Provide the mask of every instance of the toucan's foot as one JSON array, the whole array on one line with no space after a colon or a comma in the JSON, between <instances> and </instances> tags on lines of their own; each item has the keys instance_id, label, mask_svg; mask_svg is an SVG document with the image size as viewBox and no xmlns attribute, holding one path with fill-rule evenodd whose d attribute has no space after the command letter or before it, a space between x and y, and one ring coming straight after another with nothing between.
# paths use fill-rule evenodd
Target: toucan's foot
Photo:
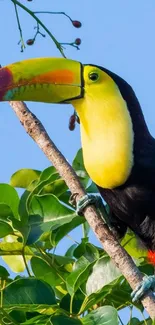
<instances>
[{"instance_id":1,"label":"toucan's foot","mask_svg":"<svg viewBox=\"0 0 155 325\"><path fill-rule=\"evenodd\" d=\"M132 293L131 295L133 303L134 302L138 300L141 299L141 298L147 291L151 289L153 291L155 291L155 277L154 275L152 276L145 276L143 279L143 280Z\"/></svg>"},{"instance_id":2,"label":"toucan's foot","mask_svg":"<svg viewBox=\"0 0 155 325\"><path fill-rule=\"evenodd\" d=\"M99 203L98 201L102 199L98 196L92 195L88 195L88 194L84 196L77 202L76 207L76 213L79 215L83 214L83 210L89 205L96 205L94 206L98 207Z\"/></svg>"},{"instance_id":3,"label":"toucan's foot","mask_svg":"<svg viewBox=\"0 0 155 325\"><path fill-rule=\"evenodd\" d=\"M89 194L84 195L76 204L76 195L78 194L74 193L76 194L71 195L70 199L70 203L76 207L76 212L78 215L82 215L83 213L83 211L86 207L90 205L95 205L97 209L98 208L104 207L102 200L100 197L100 196L90 194L88 195Z\"/></svg>"}]
</instances>

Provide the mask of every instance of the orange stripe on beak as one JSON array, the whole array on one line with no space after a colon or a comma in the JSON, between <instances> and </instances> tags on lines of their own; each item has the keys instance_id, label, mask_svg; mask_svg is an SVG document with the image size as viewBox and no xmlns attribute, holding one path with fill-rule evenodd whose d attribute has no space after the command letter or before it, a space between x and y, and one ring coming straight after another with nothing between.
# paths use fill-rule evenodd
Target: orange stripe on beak
<instances>
[{"instance_id":1,"label":"orange stripe on beak","mask_svg":"<svg viewBox=\"0 0 155 325\"><path fill-rule=\"evenodd\" d=\"M69 70L56 70L54 71L50 71L48 72L35 77L32 79L31 80L29 84L31 83L31 84L35 83L39 83L44 84L42 83L51 84L73 84L74 82L75 74L73 73Z\"/></svg>"}]
</instances>

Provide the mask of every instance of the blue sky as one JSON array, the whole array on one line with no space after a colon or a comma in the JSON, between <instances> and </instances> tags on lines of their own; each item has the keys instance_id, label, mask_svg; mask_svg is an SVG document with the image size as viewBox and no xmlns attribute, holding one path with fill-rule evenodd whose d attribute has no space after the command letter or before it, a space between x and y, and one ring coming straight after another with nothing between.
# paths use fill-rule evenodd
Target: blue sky
<instances>
[{"instance_id":1,"label":"blue sky","mask_svg":"<svg viewBox=\"0 0 155 325\"><path fill-rule=\"evenodd\" d=\"M106 1L99 0L93 1L72 1L56 0L58 1L36 0L29 2L25 0L19 2L26 5L32 10L64 11L74 19L80 20L83 24L81 29L73 28L71 23L66 17L49 15L40 16L44 22L59 41L66 42L71 42L78 37L82 38L81 51L67 46L65 53L67 57L86 63L91 63L103 66L120 75L131 84L135 91L140 102L149 128L153 136L155 136L155 106L154 102L155 86L155 4L154 0L132 0L128 1L120 0L115 1L110 0ZM1 163L0 182L9 182L10 176L17 170L21 168L33 168L41 170L49 166L49 162L41 151L25 132L8 103L1 103L0 113L1 127L0 132L1 154ZM45 56L60 57L60 54L48 36L44 39L38 36L37 41L34 46L28 46L22 54L18 45L19 37L13 4L8 0L0 0L1 17L0 22L0 64L3 66L9 63L33 57L41 57ZM80 146L79 126L73 133L68 130L68 120L73 111L72 107L68 105L54 105L39 103L29 103L29 107L37 116L41 120L50 136L68 160L71 162L77 151ZM24 39L26 40L33 37L35 23L30 16L20 9L19 13L22 25ZM76 231L75 235L78 239L80 235Z\"/></svg>"}]
</instances>

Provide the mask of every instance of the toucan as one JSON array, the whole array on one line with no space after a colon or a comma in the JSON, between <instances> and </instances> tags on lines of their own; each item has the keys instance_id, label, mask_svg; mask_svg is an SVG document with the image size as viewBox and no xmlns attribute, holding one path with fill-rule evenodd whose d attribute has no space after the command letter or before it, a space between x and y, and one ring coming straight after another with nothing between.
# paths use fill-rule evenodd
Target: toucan
<instances>
[{"instance_id":1,"label":"toucan","mask_svg":"<svg viewBox=\"0 0 155 325\"><path fill-rule=\"evenodd\" d=\"M81 140L85 167L92 181L96 184L102 197L109 206L112 223L116 228L121 237L126 233L128 227L139 237L146 247L151 260L155 265L155 140L151 135L146 124L139 102L131 86L124 80L114 73L102 67L91 64L84 65L79 62L63 58L37 58L23 61L12 64L0 69L0 101L36 101L50 103L65 103L72 104L80 119ZM145 290L149 288L155 289L155 277L144 279L141 285L133 294L134 299L138 299L143 295Z\"/></svg>"}]
</instances>

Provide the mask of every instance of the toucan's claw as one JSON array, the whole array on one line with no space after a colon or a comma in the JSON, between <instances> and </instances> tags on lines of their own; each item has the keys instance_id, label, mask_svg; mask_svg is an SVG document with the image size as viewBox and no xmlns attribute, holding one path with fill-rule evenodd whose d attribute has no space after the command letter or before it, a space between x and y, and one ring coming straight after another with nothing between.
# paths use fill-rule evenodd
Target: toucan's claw
<instances>
[{"instance_id":1,"label":"toucan's claw","mask_svg":"<svg viewBox=\"0 0 155 325\"><path fill-rule=\"evenodd\" d=\"M103 203L101 197L97 195L87 194L83 196L76 204L74 203L74 206L76 206L76 211L77 215L83 215L83 211L87 206L91 205L95 205L95 206L98 210L99 213L101 217L104 221L104 222L109 223L108 221L109 219L107 215L107 213ZM73 205L73 203L77 194L71 196L70 203L71 201Z\"/></svg>"},{"instance_id":2,"label":"toucan's claw","mask_svg":"<svg viewBox=\"0 0 155 325\"><path fill-rule=\"evenodd\" d=\"M77 202L76 209L76 211L77 215L81 215L83 214L83 210L89 205L97 205L97 198L100 198L94 195L87 195L89 194L85 195Z\"/></svg>"},{"instance_id":3,"label":"toucan's claw","mask_svg":"<svg viewBox=\"0 0 155 325\"><path fill-rule=\"evenodd\" d=\"M89 194L84 195L81 199L76 202L76 197L78 194L79 193L75 193L73 194L72 194L69 200L69 203L75 207L77 215L83 215L83 210L89 205L94 205L99 209L103 206L104 208L102 200L100 197L100 196Z\"/></svg>"},{"instance_id":4,"label":"toucan's claw","mask_svg":"<svg viewBox=\"0 0 155 325\"><path fill-rule=\"evenodd\" d=\"M151 289L153 291L155 291L155 277L154 275L152 276L145 276L143 279L143 280L132 293L131 296L133 302L134 302L142 298L142 297L147 291Z\"/></svg>"}]
</instances>

